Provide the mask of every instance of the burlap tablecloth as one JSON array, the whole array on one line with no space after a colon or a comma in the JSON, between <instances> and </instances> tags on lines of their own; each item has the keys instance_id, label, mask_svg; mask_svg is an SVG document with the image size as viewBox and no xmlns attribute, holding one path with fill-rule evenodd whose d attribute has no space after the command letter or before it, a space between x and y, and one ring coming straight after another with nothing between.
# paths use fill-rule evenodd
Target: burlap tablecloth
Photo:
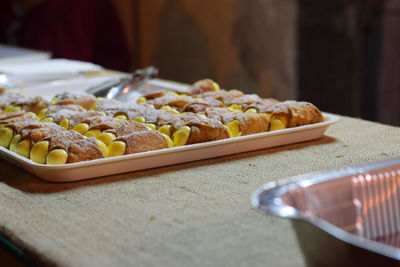
<instances>
[{"instance_id":1,"label":"burlap tablecloth","mask_svg":"<svg viewBox=\"0 0 400 267\"><path fill-rule=\"evenodd\" d=\"M314 141L184 164L66 184L48 183L0 160L0 232L30 253L36 254L41 262L66 266L284 266L301 266L305 264L294 233L288 220L260 214L251 207L249 199L253 191L263 183L313 171L337 168L368 161L387 158L400 155L400 128L392 127L341 116L339 123L330 127L323 137Z\"/></svg>"}]
</instances>

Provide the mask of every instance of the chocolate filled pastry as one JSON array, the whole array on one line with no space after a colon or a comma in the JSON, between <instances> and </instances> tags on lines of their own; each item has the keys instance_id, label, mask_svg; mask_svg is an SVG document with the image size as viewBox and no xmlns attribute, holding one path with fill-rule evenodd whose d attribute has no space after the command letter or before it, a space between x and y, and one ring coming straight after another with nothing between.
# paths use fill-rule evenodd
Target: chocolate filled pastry
<instances>
[{"instance_id":1,"label":"chocolate filled pastry","mask_svg":"<svg viewBox=\"0 0 400 267\"><path fill-rule=\"evenodd\" d=\"M56 95L51 101L51 104L64 105L68 104L72 104L79 105L86 109L88 109L93 106L96 102L96 98L94 95L82 92L76 93L73 94L68 92L64 92L64 93Z\"/></svg>"}]
</instances>

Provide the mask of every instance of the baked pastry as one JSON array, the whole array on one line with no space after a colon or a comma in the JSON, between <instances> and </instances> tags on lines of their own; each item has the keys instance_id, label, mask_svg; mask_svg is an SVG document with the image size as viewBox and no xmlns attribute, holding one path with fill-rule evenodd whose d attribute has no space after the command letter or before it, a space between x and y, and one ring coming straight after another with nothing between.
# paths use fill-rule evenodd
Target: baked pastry
<instances>
[{"instance_id":1,"label":"baked pastry","mask_svg":"<svg viewBox=\"0 0 400 267\"><path fill-rule=\"evenodd\" d=\"M161 149L170 147L168 140L163 134L159 132L154 130L147 129L142 131L138 131L125 135L117 137L114 141L112 141L108 147L108 155L109 157L142 152Z\"/></svg>"},{"instance_id":2,"label":"baked pastry","mask_svg":"<svg viewBox=\"0 0 400 267\"><path fill-rule=\"evenodd\" d=\"M95 111L83 111L83 112L66 109L61 109L57 111L57 112L45 115L41 121L46 122L53 122L58 124L64 128L68 130L74 130L82 134L88 130L91 125L101 122L104 116L102 113Z\"/></svg>"},{"instance_id":3,"label":"baked pastry","mask_svg":"<svg viewBox=\"0 0 400 267\"><path fill-rule=\"evenodd\" d=\"M38 114L39 119L42 119L44 116L55 113L60 110L63 109L68 110L81 112L86 111L86 109L79 105L71 104L67 104L63 105L50 105L40 111Z\"/></svg>"},{"instance_id":4,"label":"baked pastry","mask_svg":"<svg viewBox=\"0 0 400 267\"><path fill-rule=\"evenodd\" d=\"M43 147L40 151L44 151L40 158L46 158L46 164L64 164L103 158L107 156L107 147L101 142L92 137L88 138L85 137L79 133L71 130L67 131L59 131L42 139L37 145Z\"/></svg>"},{"instance_id":5,"label":"baked pastry","mask_svg":"<svg viewBox=\"0 0 400 267\"><path fill-rule=\"evenodd\" d=\"M81 106L86 109L88 109L96 103L96 98L94 95L82 92L76 93L73 94L68 92L64 92L64 93L56 95L51 101L51 104L64 105L69 104L73 104Z\"/></svg>"},{"instance_id":6,"label":"baked pastry","mask_svg":"<svg viewBox=\"0 0 400 267\"><path fill-rule=\"evenodd\" d=\"M20 122L16 123L10 124L4 128L13 130L13 136L11 140L9 145L9 149L14 152L18 153L18 154L27 158L32 158L35 162L39 162L37 153L34 152L31 157L31 150L34 145L42 139L50 135L63 130L61 127L53 123L37 122ZM45 163L41 161L40 163Z\"/></svg>"},{"instance_id":7,"label":"baked pastry","mask_svg":"<svg viewBox=\"0 0 400 267\"><path fill-rule=\"evenodd\" d=\"M220 89L219 85L210 79L204 79L195 83L184 91L162 90L144 95L135 103L123 103L117 100L101 99L86 93L66 93L58 94L49 102L40 97L25 97L19 93L0 88L0 145L41 164L63 164L123 155L243 136L322 122L324 118L318 108L307 102L287 101L281 102L272 98L262 98L254 94L246 94L236 89L228 90Z\"/></svg>"}]
</instances>

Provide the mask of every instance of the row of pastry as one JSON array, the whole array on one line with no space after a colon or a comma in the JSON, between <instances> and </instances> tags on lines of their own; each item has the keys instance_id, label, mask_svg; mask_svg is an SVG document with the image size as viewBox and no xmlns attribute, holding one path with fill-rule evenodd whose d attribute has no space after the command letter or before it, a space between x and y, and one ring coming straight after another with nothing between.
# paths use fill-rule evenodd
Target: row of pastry
<instances>
[{"instance_id":1,"label":"row of pastry","mask_svg":"<svg viewBox=\"0 0 400 267\"><path fill-rule=\"evenodd\" d=\"M282 102L272 99L263 99L255 95L245 94L237 90L223 90L213 81L206 79L195 83L185 91L164 90L145 95L135 103L124 103L116 100L100 99L86 93L65 93L57 95L48 102L40 96L28 97L14 91L0 90L0 145L39 164L63 164L136 153L229 138L315 123L323 121L322 113L311 103L291 101Z\"/></svg>"}]
</instances>

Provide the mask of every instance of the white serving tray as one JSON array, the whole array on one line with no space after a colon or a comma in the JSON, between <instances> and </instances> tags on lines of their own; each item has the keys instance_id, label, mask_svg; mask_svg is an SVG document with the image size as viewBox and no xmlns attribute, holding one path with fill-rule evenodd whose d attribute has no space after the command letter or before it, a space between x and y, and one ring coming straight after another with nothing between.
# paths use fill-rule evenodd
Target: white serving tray
<instances>
[{"instance_id":1,"label":"white serving tray","mask_svg":"<svg viewBox=\"0 0 400 267\"><path fill-rule=\"evenodd\" d=\"M325 119L324 122L280 130L232 138L165 149L115 157L60 165L50 165L38 164L11 151L0 146L0 158L5 160L45 180L55 182L69 182L104 176L117 174L176 164L217 157L262 149L301 142L317 139L322 136L328 127L338 121L338 117L331 114L322 113ZM27 88L25 92L28 95L35 95L39 94L44 97L49 99L54 95L63 91L69 91L73 92L86 90L85 86L93 86L86 81L79 85L74 81L60 84L46 84L41 87L36 86L32 88ZM173 82L155 79L148 83L155 88L185 89L186 85Z\"/></svg>"},{"instance_id":2,"label":"white serving tray","mask_svg":"<svg viewBox=\"0 0 400 267\"><path fill-rule=\"evenodd\" d=\"M323 113L325 120L324 122L280 130L209 142L195 144L165 149L134 154L61 165L50 165L38 164L7 149L0 147L0 158L5 160L31 173L48 181L59 182L71 182L90 178L110 175L152 168L205 159L228 155L273 147L317 139L322 136L328 127L338 121L338 117L330 114Z\"/></svg>"}]
</instances>

